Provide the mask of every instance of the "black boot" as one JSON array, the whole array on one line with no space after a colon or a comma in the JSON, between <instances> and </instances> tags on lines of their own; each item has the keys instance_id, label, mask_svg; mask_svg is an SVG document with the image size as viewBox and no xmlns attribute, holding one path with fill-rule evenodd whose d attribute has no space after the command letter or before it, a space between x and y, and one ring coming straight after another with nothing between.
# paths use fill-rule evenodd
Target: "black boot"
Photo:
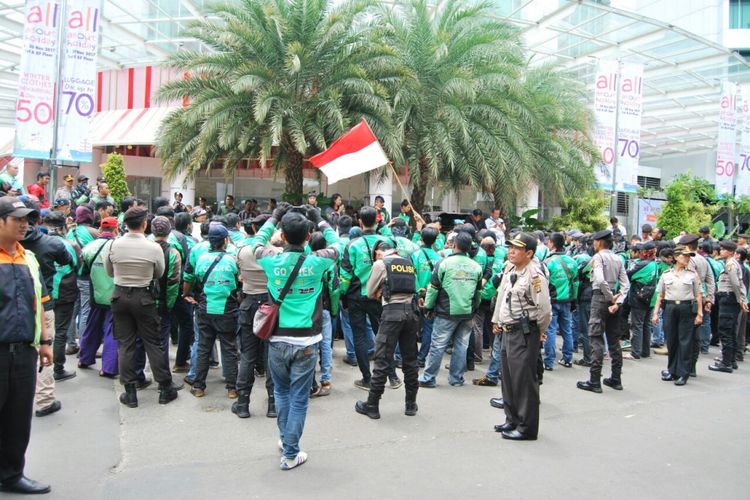
<instances>
[{"instance_id":1,"label":"black boot","mask_svg":"<svg viewBox=\"0 0 750 500\"><path fill-rule=\"evenodd\" d=\"M124 384L125 392L121 394L119 399L121 403L130 408L136 408L138 405L136 385L134 384Z\"/></svg>"},{"instance_id":2,"label":"black boot","mask_svg":"<svg viewBox=\"0 0 750 500\"><path fill-rule=\"evenodd\" d=\"M238 400L232 404L232 412L236 414L240 418L248 418L251 416L249 410L249 403L250 395L242 390L239 394Z\"/></svg>"},{"instance_id":3,"label":"black boot","mask_svg":"<svg viewBox=\"0 0 750 500\"><path fill-rule=\"evenodd\" d=\"M178 397L177 391L181 388L181 386L177 386L171 382L168 384L159 384L159 404L167 404L174 400Z\"/></svg>"},{"instance_id":4,"label":"black boot","mask_svg":"<svg viewBox=\"0 0 750 500\"><path fill-rule=\"evenodd\" d=\"M577 382L577 387L579 389L596 393L602 393L602 390L599 378L592 378L592 379L588 381L581 381Z\"/></svg>"},{"instance_id":5,"label":"black boot","mask_svg":"<svg viewBox=\"0 0 750 500\"><path fill-rule=\"evenodd\" d=\"M407 400L405 404L405 410L404 414L407 416L414 416L416 415L418 410L418 406L415 400L410 400L412 401Z\"/></svg>"},{"instance_id":6,"label":"black boot","mask_svg":"<svg viewBox=\"0 0 750 500\"><path fill-rule=\"evenodd\" d=\"M269 418L276 418L277 416L274 397L270 396L268 400L268 406L266 416Z\"/></svg>"},{"instance_id":7,"label":"black boot","mask_svg":"<svg viewBox=\"0 0 750 500\"><path fill-rule=\"evenodd\" d=\"M357 401L355 405L355 410L356 412L367 416L372 419L380 419L379 409L379 405L377 403L373 405L372 403L363 401Z\"/></svg>"},{"instance_id":8,"label":"black boot","mask_svg":"<svg viewBox=\"0 0 750 500\"><path fill-rule=\"evenodd\" d=\"M618 390L623 390L623 387L619 378L614 378L614 376L611 378L605 378L602 380L603 384L613 389Z\"/></svg>"}]
</instances>

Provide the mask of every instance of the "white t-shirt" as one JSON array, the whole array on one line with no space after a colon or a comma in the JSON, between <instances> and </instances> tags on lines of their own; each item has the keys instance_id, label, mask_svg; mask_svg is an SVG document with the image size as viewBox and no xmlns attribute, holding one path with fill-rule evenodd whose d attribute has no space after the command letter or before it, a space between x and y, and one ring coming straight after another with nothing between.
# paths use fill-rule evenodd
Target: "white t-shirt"
<instances>
[{"instance_id":1,"label":"white t-shirt","mask_svg":"<svg viewBox=\"0 0 750 500\"><path fill-rule=\"evenodd\" d=\"M617 229L621 232L620 233L623 237L627 236L627 232L624 226L618 223ZM608 229L614 232L614 228L611 224Z\"/></svg>"},{"instance_id":2,"label":"white t-shirt","mask_svg":"<svg viewBox=\"0 0 750 500\"><path fill-rule=\"evenodd\" d=\"M494 219L490 217L485 220L485 225L487 229L491 231L496 235L497 239L497 244L502 246L505 242L505 233L504 235L505 226L504 222L502 218Z\"/></svg>"},{"instance_id":3,"label":"white t-shirt","mask_svg":"<svg viewBox=\"0 0 750 500\"><path fill-rule=\"evenodd\" d=\"M303 337L281 336L271 336L268 342L284 342L296 346L302 347L306 347L315 344L323 340L322 334L320 334L310 337Z\"/></svg>"}]
</instances>

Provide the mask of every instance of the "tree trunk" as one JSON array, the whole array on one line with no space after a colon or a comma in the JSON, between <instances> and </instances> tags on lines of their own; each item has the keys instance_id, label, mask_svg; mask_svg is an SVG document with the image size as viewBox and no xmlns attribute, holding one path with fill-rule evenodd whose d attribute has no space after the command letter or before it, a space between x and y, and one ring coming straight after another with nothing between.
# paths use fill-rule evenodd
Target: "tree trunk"
<instances>
[{"instance_id":1,"label":"tree trunk","mask_svg":"<svg viewBox=\"0 0 750 500\"><path fill-rule=\"evenodd\" d=\"M285 170L285 191L283 195L283 201L291 203L295 205L301 205L303 198L303 173L302 169L303 161L303 155L298 152L292 147L288 147L288 161Z\"/></svg>"},{"instance_id":2,"label":"tree trunk","mask_svg":"<svg viewBox=\"0 0 750 500\"><path fill-rule=\"evenodd\" d=\"M423 154L420 158L418 165L418 170L416 178L413 178L411 196L410 200L412 205L420 214L424 211L427 185L429 178L429 169L426 158Z\"/></svg>"}]
</instances>

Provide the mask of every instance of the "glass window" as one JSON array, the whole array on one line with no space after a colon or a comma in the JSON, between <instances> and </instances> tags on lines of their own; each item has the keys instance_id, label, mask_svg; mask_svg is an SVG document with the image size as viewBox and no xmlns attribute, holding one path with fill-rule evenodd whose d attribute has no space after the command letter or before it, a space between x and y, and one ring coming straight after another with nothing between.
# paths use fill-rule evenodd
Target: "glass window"
<instances>
[{"instance_id":1,"label":"glass window","mask_svg":"<svg viewBox=\"0 0 750 500\"><path fill-rule=\"evenodd\" d=\"M729 29L750 29L750 0L730 0L730 10Z\"/></svg>"}]
</instances>

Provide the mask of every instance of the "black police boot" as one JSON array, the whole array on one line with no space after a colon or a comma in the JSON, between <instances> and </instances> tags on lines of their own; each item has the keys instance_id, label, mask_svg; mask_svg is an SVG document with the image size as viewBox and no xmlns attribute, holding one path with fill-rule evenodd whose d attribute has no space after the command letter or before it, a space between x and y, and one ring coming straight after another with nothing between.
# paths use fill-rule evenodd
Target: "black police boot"
<instances>
[{"instance_id":1,"label":"black police boot","mask_svg":"<svg viewBox=\"0 0 750 500\"><path fill-rule=\"evenodd\" d=\"M136 385L134 384L124 384L125 392L121 394L119 399L122 404L130 408L136 408L138 405Z\"/></svg>"},{"instance_id":2,"label":"black police boot","mask_svg":"<svg viewBox=\"0 0 750 500\"><path fill-rule=\"evenodd\" d=\"M615 378L614 377L610 378L604 378L602 381L603 384L613 389L618 390L623 390L623 387L619 378Z\"/></svg>"},{"instance_id":3,"label":"black police boot","mask_svg":"<svg viewBox=\"0 0 750 500\"><path fill-rule=\"evenodd\" d=\"M159 384L159 404L167 404L174 400L178 397L177 391L181 388L171 382L168 384Z\"/></svg>"},{"instance_id":4,"label":"black police boot","mask_svg":"<svg viewBox=\"0 0 750 500\"><path fill-rule=\"evenodd\" d=\"M407 400L405 404L405 410L404 414L407 416L414 416L416 415L418 410L418 406L415 400Z\"/></svg>"},{"instance_id":5,"label":"black police boot","mask_svg":"<svg viewBox=\"0 0 750 500\"><path fill-rule=\"evenodd\" d=\"M269 396L266 416L269 418L276 418L277 414L275 405L275 401L273 396Z\"/></svg>"},{"instance_id":6,"label":"black police boot","mask_svg":"<svg viewBox=\"0 0 750 500\"><path fill-rule=\"evenodd\" d=\"M239 394L238 400L232 404L231 411L236 414L240 418L248 418L251 416L249 410L249 405L250 395L242 390Z\"/></svg>"},{"instance_id":7,"label":"black police boot","mask_svg":"<svg viewBox=\"0 0 750 500\"><path fill-rule=\"evenodd\" d=\"M598 377L596 378L592 377L591 380L585 381L581 381L577 382L577 388L579 389L596 393L602 393L601 383Z\"/></svg>"},{"instance_id":8,"label":"black police boot","mask_svg":"<svg viewBox=\"0 0 750 500\"><path fill-rule=\"evenodd\" d=\"M373 404L369 402L361 401L357 401L355 405L355 410L356 412L367 416L372 419L379 419L380 417L378 404Z\"/></svg>"}]
</instances>

